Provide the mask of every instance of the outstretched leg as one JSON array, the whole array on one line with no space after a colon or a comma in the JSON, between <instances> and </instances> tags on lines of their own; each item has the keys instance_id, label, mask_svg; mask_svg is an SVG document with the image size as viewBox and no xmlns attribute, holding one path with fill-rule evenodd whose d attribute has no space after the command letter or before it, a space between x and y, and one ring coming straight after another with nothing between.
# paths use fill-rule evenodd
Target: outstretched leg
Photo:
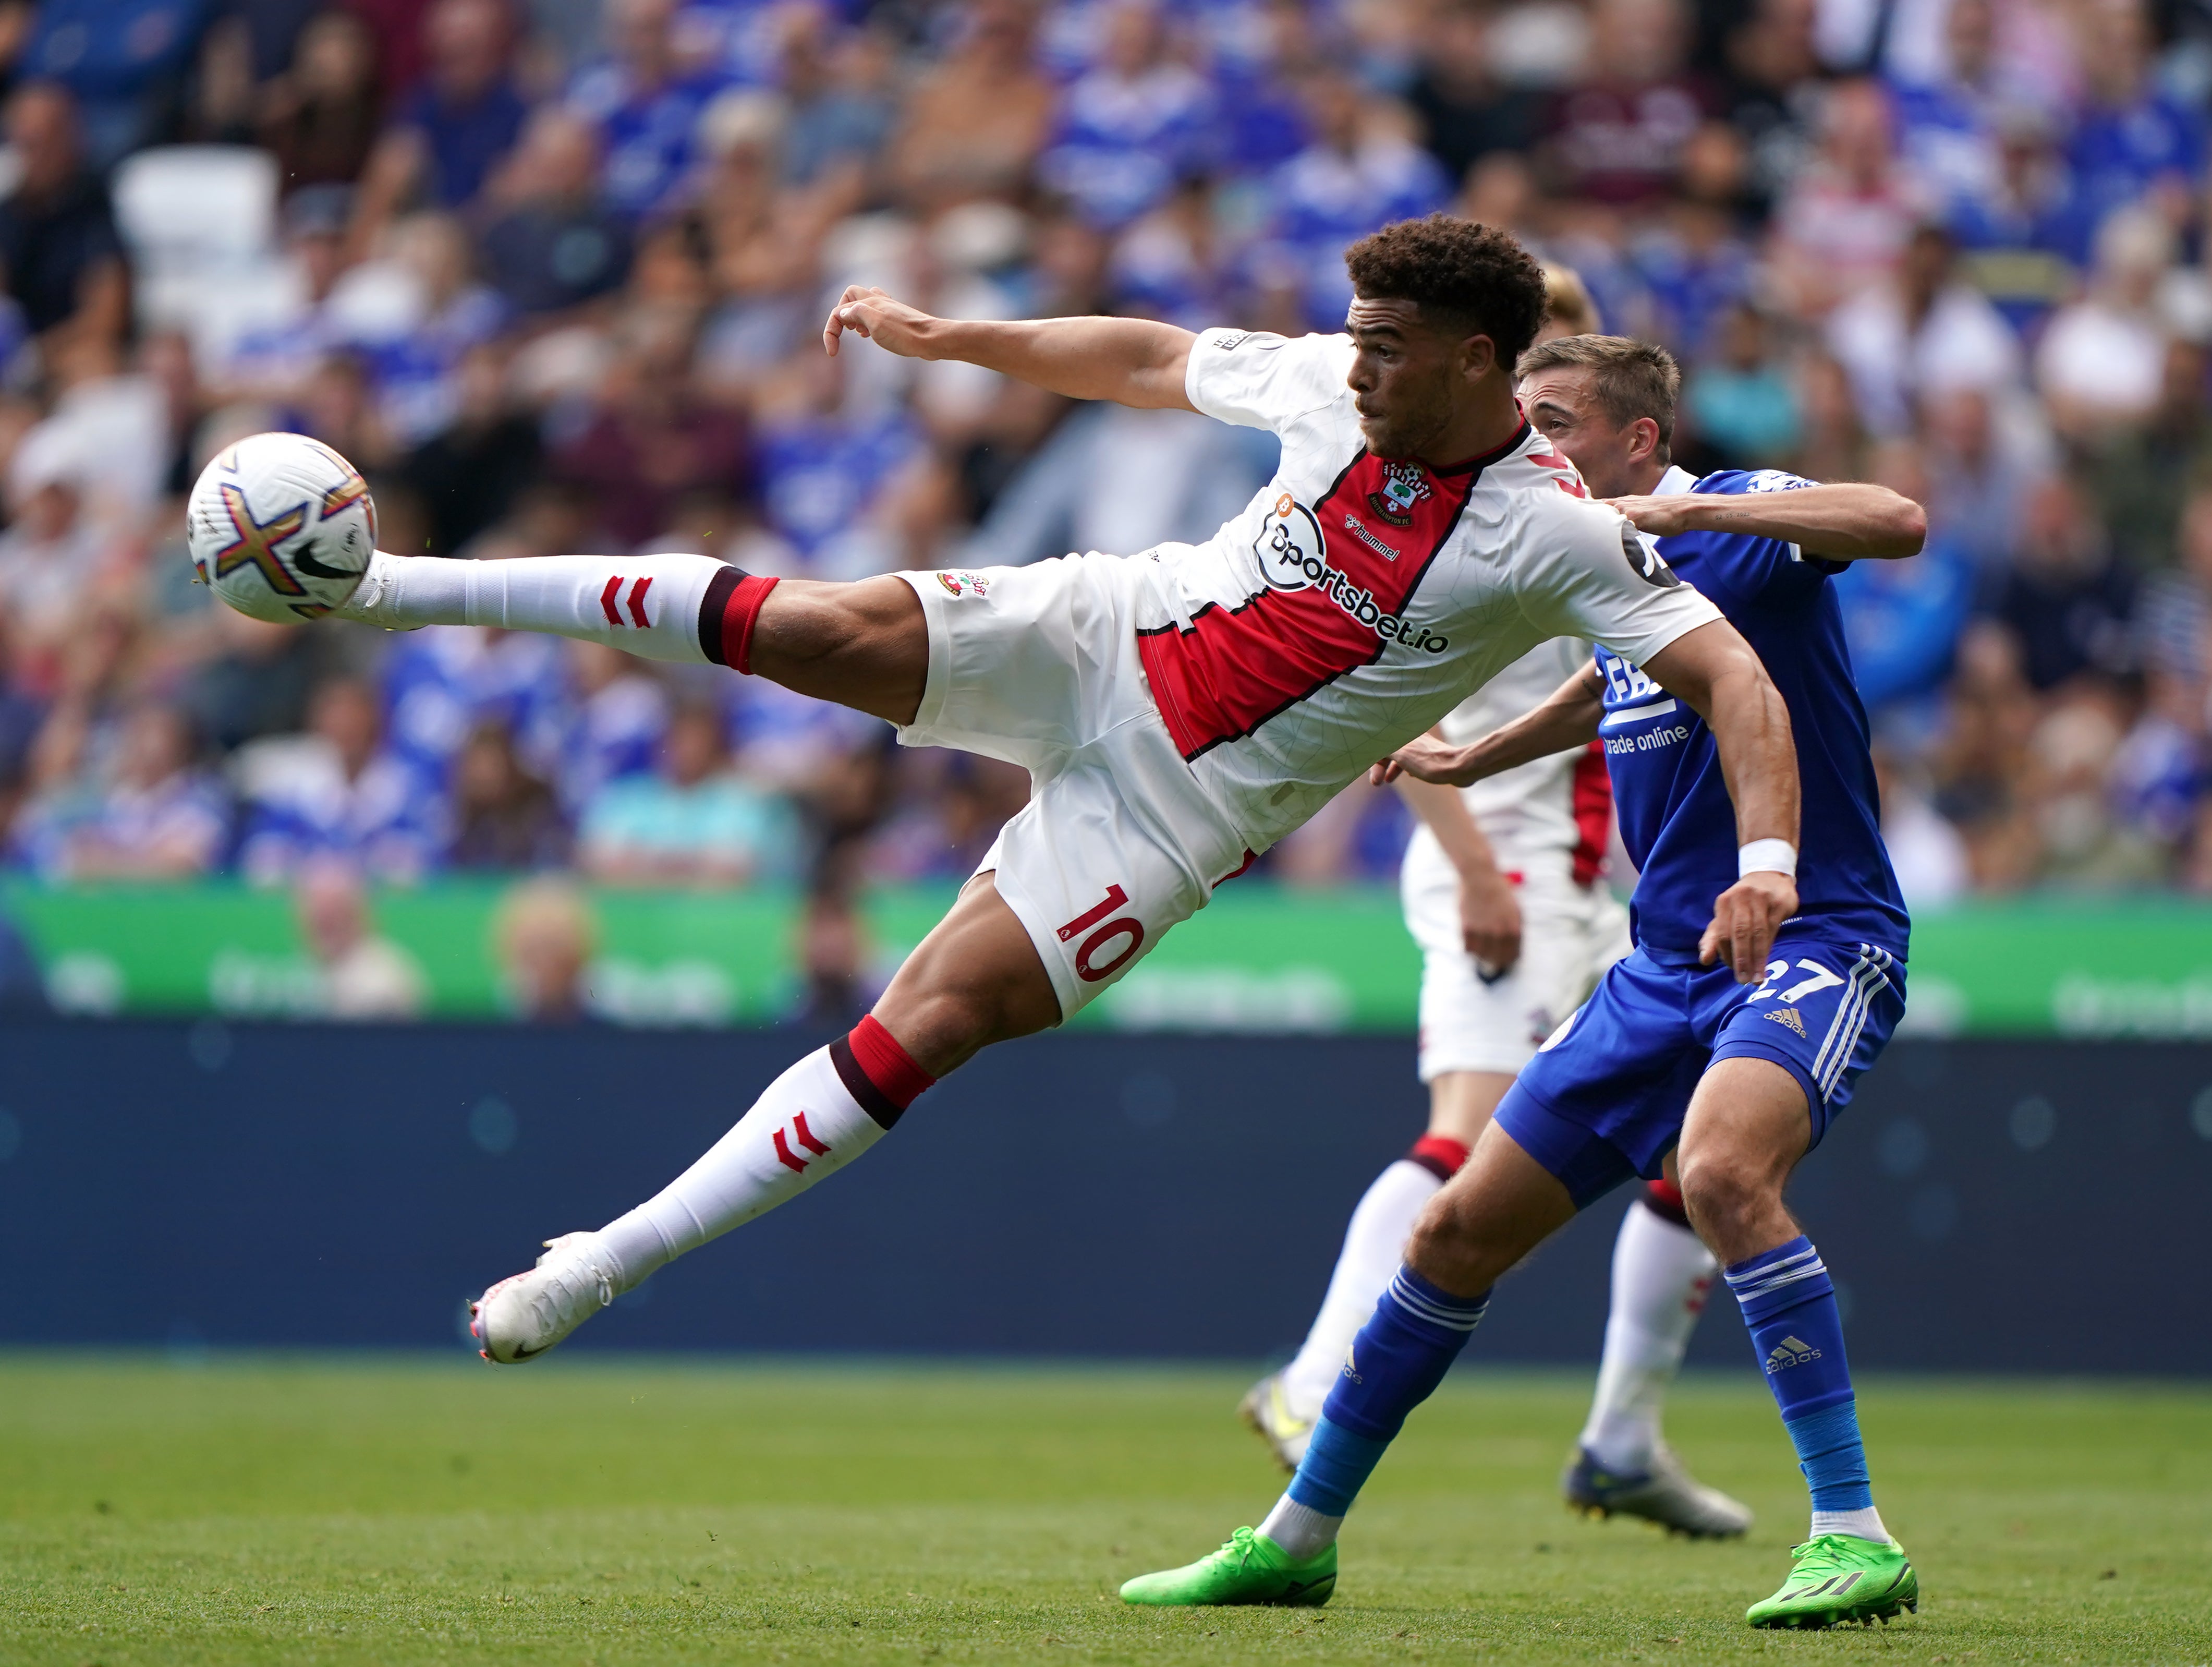
<instances>
[{"instance_id":1,"label":"outstretched leg","mask_svg":"<svg viewBox=\"0 0 2212 1667\"><path fill-rule=\"evenodd\" d=\"M471 563L379 554L340 615L392 629L462 624L535 631L604 642L645 658L665 661L720 664L903 725L912 722L923 696L928 666L928 638L921 605L906 581L887 575L848 583L764 578L703 556L680 552L628 557L566 556Z\"/></svg>"},{"instance_id":2,"label":"outstretched leg","mask_svg":"<svg viewBox=\"0 0 2212 1667\"><path fill-rule=\"evenodd\" d=\"M1409 1242L1407 1258L1356 1338L1289 1488L1257 1530L1240 1529L1218 1553L1186 1567L1136 1578L1121 1588L1125 1601L1146 1604L1313 1603L1324 1601L1335 1583L1335 1537L1347 1511L1411 1410L1434 1392L1482 1317L1494 1281L1576 1213L1568 1189L1492 1122L1466 1165L1420 1214Z\"/></svg>"},{"instance_id":3,"label":"outstretched leg","mask_svg":"<svg viewBox=\"0 0 2212 1667\"><path fill-rule=\"evenodd\" d=\"M1052 984L1026 931L984 873L971 880L951 910L906 961L873 1012L848 1035L805 1057L768 1086L745 1115L707 1153L657 1195L598 1230L552 1240L537 1268L493 1286L475 1305L471 1328L487 1359L512 1365L547 1351L586 1320L672 1260L783 1203L855 1159L883 1137L921 1092L988 1044L1051 1027L1060 1017Z\"/></svg>"},{"instance_id":4,"label":"outstretched leg","mask_svg":"<svg viewBox=\"0 0 2212 1667\"><path fill-rule=\"evenodd\" d=\"M983 874L907 962L873 1013L848 1036L801 1060L774 1081L723 1139L661 1192L599 1230L553 1239L536 1269L494 1285L473 1307L472 1328L488 1360L513 1364L542 1353L665 1263L794 1196L872 1147L928 1085L989 1043L1053 1026L1061 1016L1053 985L1025 929ZM380 551L343 614L394 629L447 623L532 630L605 642L653 660L721 664L904 726L914 721L927 689L930 636L921 605L906 581L890 575L849 584L775 581L686 552L623 558L570 556L477 563L396 557Z\"/></svg>"},{"instance_id":5,"label":"outstretched leg","mask_svg":"<svg viewBox=\"0 0 2212 1667\"><path fill-rule=\"evenodd\" d=\"M1204 800L1146 695L1134 626L1144 600L1133 563L1081 557L981 574L887 575L850 584L775 581L691 554L455 563L378 555L346 613L390 627L449 623L538 630L611 643L654 659L722 664L900 724L902 740L965 748L1029 765L1035 786L1030 805L1003 829L992 864L902 968L873 1013L849 1035L785 1072L719 1143L660 1194L602 1229L556 1240L536 1269L494 1287L477 1305L476 1331L490 1359L518 1361L549 1348L653 1269L779 1204L869 1148L927 1085L992 1042L1053 1026L1113 982L1251 855L1217 807ZM1139 815L1132 791L1161 799Z\"/></svg>"},{"instance_id":6,"label":"outstretched leg","mask_svg":"<svg viewBox=\"0 0 2212 1667\"><path fill-rule=\"evenodd\" d=\"M1680 1184L1692 1221L1723 1264L1812 1493L1812 1525L1790 1578L1773 1597L1751 1608L1747 1618L1756 1626L1820 1626L1917 1607L1917 1577L1875 1508L1834 1290L1820 1255L1783 1204L1783 1186L1808 1147L1810 1129L1805 1092L1791 1072L1765 1058L1724 1057L1706 1072L1692 1099L1677 1154Z\"/></svg>"}]
</instances>

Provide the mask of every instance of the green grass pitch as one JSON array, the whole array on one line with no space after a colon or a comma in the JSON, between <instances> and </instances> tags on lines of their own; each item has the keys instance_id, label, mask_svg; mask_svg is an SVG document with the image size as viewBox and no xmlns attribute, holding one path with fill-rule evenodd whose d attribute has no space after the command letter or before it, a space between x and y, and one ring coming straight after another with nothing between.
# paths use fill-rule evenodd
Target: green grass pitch
<instances>
[{"instance_id":1,"label":"green grass pitch","mask_svg":"<svg viewBox=\"0 0 2212 1667\"><path fill-rule=\"evenodd\" d=\"M1921 1567L1923 1610L1884 1629L1754 1634L1740 1614L1778 1584L1802 1521L1803 1495L1767 1395L1751 1373L1686 1383L1669 1412L1672 1439L1703 1475L1752 1501L1761 1518L1746 1544L1687 1544L1636 1524L1572 1519L1553 1490L1588 1389L1583 1376L1464 1372L1418 1415L1352 1518L1337 1597L1325 1611L1135 1611L1114 1598L1121 1577L1200 1554L1266 1508L1279 1479L1231 1411L1245 1377L1226 1369L808 1366L562 1358L514 1372L413 1357L228 1358L187 1368L144 1356L0 1354L0 1662L74 1664L954 1662L1664 1661L2201 1663L2212 1659L2212 1392L2185 1386L1873 1379L1862 1391L1879 1498Z\"/></svg>"}]
</instances>

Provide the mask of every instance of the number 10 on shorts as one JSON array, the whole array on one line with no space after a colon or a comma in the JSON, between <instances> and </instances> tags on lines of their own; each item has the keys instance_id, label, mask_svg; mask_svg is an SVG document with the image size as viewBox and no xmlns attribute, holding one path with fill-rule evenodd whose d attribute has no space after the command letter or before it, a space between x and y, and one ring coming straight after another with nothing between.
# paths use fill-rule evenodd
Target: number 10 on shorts
<instances>
[{"instance_id":1,"label":"number 10 on shorts","mask_svg":"<svg viewBox=\"0 0 2212 1667\"><path fill-rule=\"evenodd\" d=\"M1085 982L1098 982L1111 976L1136 955L1145 941L1145 929L1141 922L1130 915L1108 919L1129 902L1122 885L1110 885L1103 900L1058 928L1056 935L1062 943L1070 942L1086 933L1074 956L1074 969Z\"/></svg>"}]
</instances>

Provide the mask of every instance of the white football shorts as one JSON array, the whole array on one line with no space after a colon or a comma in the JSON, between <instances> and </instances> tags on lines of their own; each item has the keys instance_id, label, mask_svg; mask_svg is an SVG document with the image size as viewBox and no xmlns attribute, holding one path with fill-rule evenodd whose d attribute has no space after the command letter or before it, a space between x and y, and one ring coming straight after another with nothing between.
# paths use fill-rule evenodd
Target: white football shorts
<instances>
[{"instance_id":1,"label":"white football shorts","mask_svg":"<svg viewBox=\"0 0 2212 1667\"><path fill-rule=\"evenodd\" d=\"M1632 948L1628 911L1602 883L1586 888L1574 883L1566 852L1527 864L1516 887L1522 919L1522 953L1510 972L1491 982L1481 977L1462 936L1457 873L1432 834L1422 826L1412 837L1401 869L1401 899L1407 927L1423 953L1418 1068L1422 1083L1449 1072L1472 1071L1517 1074L1555 1028L1584 1001L1604 970Z\"/></svg>"},{"instance_id":2,"label":"white football shorts","mask_svg":"<svg viewBox=\"0 0 2212 1667\"><path fill-rule=\"evenodd\" d=\"M927 616L930 659L924 696L915 721L897 734L902 745L951 747L1024 766L1033 777L1030 803L1007 822L976 872L995 871L995 889L1030 933L1054 987L1065 1020L1121 976L1171 928L1205 905L1214 886L1249 866L1250 851L1188 768L1154 705L1136 645L1139 628L1154 623L1144 558L1090 553L1012 568L902 572Z\"/></svg>"}]
</instances>

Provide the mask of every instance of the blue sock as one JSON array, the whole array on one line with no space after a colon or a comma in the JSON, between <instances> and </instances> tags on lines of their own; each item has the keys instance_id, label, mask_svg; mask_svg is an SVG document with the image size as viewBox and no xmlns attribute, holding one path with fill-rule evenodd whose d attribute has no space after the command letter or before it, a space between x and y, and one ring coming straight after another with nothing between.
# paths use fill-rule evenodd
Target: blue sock
<instances>
[{"instance_id":1,"label":"blue sock","mask_svg":"<svg viewBox=\"0 0 2212 1667\"><path fill-rule=\"evenodd\" d=\"M1736 1298L1811 1491L1813 1510L1819 1516L1872 1511L1872 1495L1833 1287L1818 1251L1802 1235L1774 1250L1724 1269L1724 1276Z\"/></svg>"},{"instance_id":2,"label":"blue sock","mask_svg":"<svg viewBox=\"0 0 2212 1667\"><path fill-rule=\"evenodd\" d=\"M1444 1292L1402 1266L1356 1338L1287 1493L1291 1500L1324 1517L1343 1517L1412 1409L1434 1392L1483 1315L1490 1293L1466 1299Z\"/></svg>"}]
</instances>

